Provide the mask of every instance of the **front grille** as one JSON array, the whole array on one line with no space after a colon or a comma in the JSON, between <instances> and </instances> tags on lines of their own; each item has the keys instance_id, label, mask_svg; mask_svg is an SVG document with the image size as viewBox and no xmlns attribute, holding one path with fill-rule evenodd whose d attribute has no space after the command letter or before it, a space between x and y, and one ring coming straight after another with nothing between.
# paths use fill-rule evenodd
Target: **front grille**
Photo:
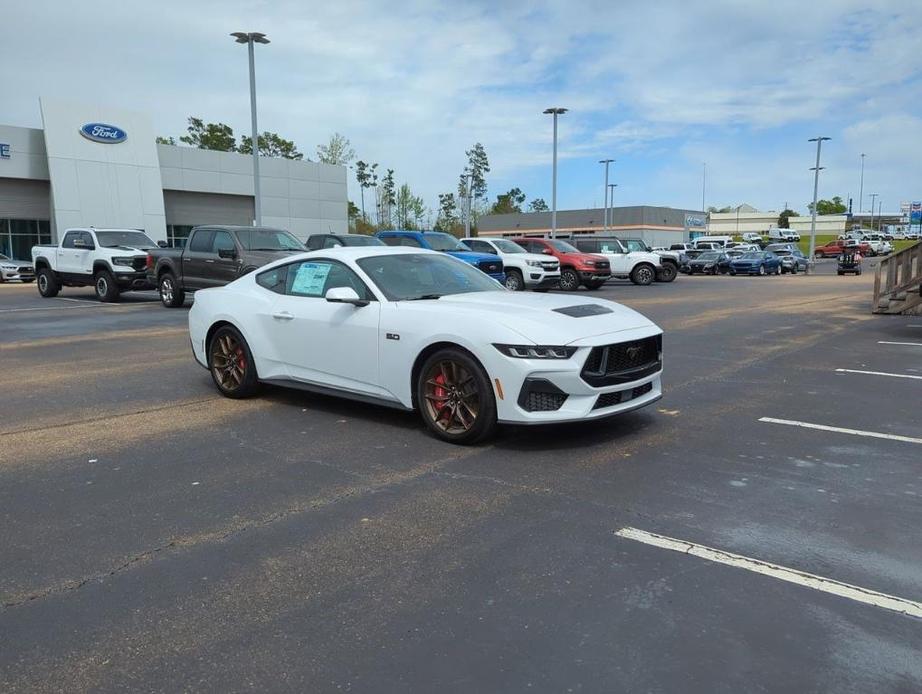
<instances>
[{"instance_id":1,"label":"front grille","mask_svg":"<svg viewBox=\"0 0 922 694\"><path fill-rule=\"evenodd\" d=\"M525 400L524 410L530 412L556 411L561 407L568 397L566 394L561 394L537 392L529 392Z\"/></svg>"},{"instance_id":2,"label":"front grille","mask_svg":"<svg viewBox=\"0 0 922 694\"><path fill-rule=\"evenodd\" d=\"M652 391L653 387L652 382L634 388L629 391L625 390L602 394L598 398L592 409L599 409L614 406L640 397Z\"/></svg>"},{"instance_id":3,"label":"front grille","mask_svg":"<svg viewBox=\"0 0 922 694\"><path fill-rule=\"evenodd\" d=\"M502 272L503 266L501 262L491 261L483 261L479 263L479 269L486 273L491 274Z\"/></svg>"},{"instance_id":4,"label":"front grille","mask_svg":"<svg viewBox=\"0 0 922 694\"><path fill-rule=\"evenodd\" d=\"M137 271L145 270L146 266L146 256L141 256L135 257L132 260L131 266Z\"/></svg>"},{"instance_id":5,"label":"front grille","mask_svg":"<svg viewBox=\"0 0 922 694\"><path fill-rule=\"evenodd\" d=\"M33 268L28 266L25 266L17 268L17 272L21 274L30 274L33 272Z\"/></svg>"},{"instance_id":6,"label":"front grille","mask_svg":"<svg viewBox=\"0 0 922 694\"><path fill-rule=\"evenodd\" d=\"M597 269L603 270L607 270L611 267L608 261L596 261L594 264Z\"/></svg>"},{"instance_id":7,"label":"front grille","mask_svg":"<svg viewBox=\"0 0 922 694\"><path fill-rule=\"evenodd\" d=\"M595 347L590 351L581 373L583 380L593 386L597 387L633 381L661 370L661 356L662 336L654 336L634 341Z\"/></svg>"},{"instance_id":8,"label":"front grille","mask_svg":"<svg viewBox=\"0 0 922 694\"><path fill-rule=\"evenodd\" d=\"M555 261L551 262L542 262L541 265L542 269L549 271L555 271L559 269L559 264Z\"/></svg>"}]
</instances>

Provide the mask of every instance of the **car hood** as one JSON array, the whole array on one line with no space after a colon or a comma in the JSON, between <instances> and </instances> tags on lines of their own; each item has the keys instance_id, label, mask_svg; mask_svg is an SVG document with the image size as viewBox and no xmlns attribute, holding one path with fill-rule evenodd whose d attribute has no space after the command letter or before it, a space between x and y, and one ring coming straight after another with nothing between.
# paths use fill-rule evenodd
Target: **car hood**
<instances>
[{"instance_id":1,"label":"car hood","mask_svg":"<svg viewBox=\"0 0 922 694\"><path fill-rule=\"evenodd\" d=\"M497 262L502 263L502 259L497 254L489 254L471 251L445 251L446 253L469 263L490 262Z\"/></svg>"},{"instance_id":2,"label":"car hood","mask_svg":"<svg viewBox=\"0 0 922 694\"><path fill-rule=\"evenodd\" d=\"M244 257L246 264L261 266L285 257L306 252L303 250L278 250L274 251L244 251Z\"/></svg>"},{"instance_id":3,"label":"car hood","mask_svg":"<svg viewBox=\"0 0 922 694\"><path fill-rule=\"evenodd\" d=\"M424 313L436 312L452 317L452 326L457 329L459 319L467 317L481 325L486 322L502 325L532 343L551 345L571 344L609 334L635 330L649 330L648 334L657 334L661 332L655 324L643 315L623 305L601 299L588 299L583 297L503 291L477 292L444 296L437 300L398 302L399 310ZM580 315L580 313L599 311L599 307L608 311L594 315Z\"/></svg>"}]
</instances>

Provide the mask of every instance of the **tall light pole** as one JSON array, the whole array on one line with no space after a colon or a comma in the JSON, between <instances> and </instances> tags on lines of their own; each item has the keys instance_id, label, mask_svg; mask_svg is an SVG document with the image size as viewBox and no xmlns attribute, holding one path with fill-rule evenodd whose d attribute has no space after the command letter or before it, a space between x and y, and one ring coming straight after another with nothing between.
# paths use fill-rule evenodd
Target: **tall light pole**
<instances>
[{"instance_id":1,"label":"tall light pole","mask_svg":"<svg viewBox=\"0 0 922 694\"><path fill-rule=\"evenodd\" d=\"M701 208L703 212L706 210L705 204L706 184L706 163L707 162L703 163L702 178L702 204Z\"/></svg>"},{"instance_id":2,"label":"tall light pole","mask_svg":"<svg viewBox=\"0 0 922 694\"><path fill-rule=\"evenodd\" d=\"M608 186L609 172L609 165L616 160L614 159L605 159L598 162L605 165L604 187L603 190L605 197L603 216L603 229L606 234L608 230L609 222L608 210L609 208L608 201L608 194L609 190Z\"/></svg>"},{"instance_id":3,"label":"tall light pole","mask_svg":"<svg viewBox=\"0 0 922 694\"><path fill-rule=\"evenodd\" d=\"M863 212L863 186L864 170L865 160L866 154L861 152L860 156L861 160L860 182L859 191L859 204L858 208L859 214Z\"/></svg>"},{"instance_id":4,"label":"tall light pole","mask_svg":"<svg viewBox=\"0 0 922 694\"><path fill-rule=\"evenodd\" d=\"M557 150L558 116L566 113L568 109L560 107L549 107L542 112L553 116L553 156L552 179L552 204L551 227L551 239L556 238L556 219L557 207L556 203L557 183Z\"/></svg>"},{"instance_id":5,"label":"tall light pole","mask_svg":"<svg viewBox=\"0 0 922 694\"><path fill-rule=\"evenodd\" d=\"M261 226L261 219L260 181L259 172L258 141L257 115L255 82L255 68L254 47L255 43L266 44L271 43L263 33L255 32L235 32L229 35L235 37L237 43L248 45L250 94L251 110L252 145L254 187L254 198L255 226Z\"/></svg>"},{"instance_id":6,"label":"tall light pole","mask_svg":"<svg viewBox=\"0 0 922 694\"><path fill-rule=\"evenodd\" d=\"M876 199L880 194L875 193L870 195L872 200L870 210L871 214L870 221L870 228L873 232L874 228L874 208Z\"/></svg>"},{"instance_id":7,"label":"tall light pole","mask_svg":"<svg viewBox=\"0 0 922 694\"><path fill-rule=\"evenodd\" d=\"M610 226L613 226L614 204L614 190L619 184L612 183L607 185L607 189L609 192L608 199L609 209L609 213L608 217Z\"/></svg>"},{"instance_id":8,"label":"tall light pole","mask_svg":"<svg viewBox=\"0 0 922 694\"><path fill-rule=\"evenodd\" d=\"M879 233L881 229L881 218L882 214L881 210L882 206L882 201L879 200L878 203L877 225L877 229L878 233Z\"/></svg>"},{"instance_id":9,"label":"tall light pole","mask_svg":"<svg viewBox=\"0 0 922 694\"><path fill-rule=\"evenodd\" d=\"M466 185L465 183L467 201L465 219L465 238L471 238L471 209L472 193L471 189L472 185L472 172L465 173Z\"/></svg>"},{"instance_id":10,"label":"tall light pole","mask_svg":"<svg viewBox=\"0 0 922 694\"><path fill-rule=\"evenodd\" d=\"M820 167L820 162L821 146L822 142L830 140L831 138L823 136L809 139L808 142L817 142L816 166L812 169L814 172L814 188L811 224L809 255L810 261L812 262L815 252L816 219L817 215L818 181L819 171L825 167Z\"/></svg>"}]
</instances>

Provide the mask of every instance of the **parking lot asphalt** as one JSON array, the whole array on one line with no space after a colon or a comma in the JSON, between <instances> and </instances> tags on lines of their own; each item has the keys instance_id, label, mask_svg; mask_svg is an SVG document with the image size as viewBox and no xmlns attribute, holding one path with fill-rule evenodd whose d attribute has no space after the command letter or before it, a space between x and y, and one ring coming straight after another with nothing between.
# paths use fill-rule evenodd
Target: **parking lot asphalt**
<instances>
[{"instance_id":1,"label":"parking lot asphalt","mask_svg":"<svg viewBox=\"0 0 922 694\"><path fill-rule=\"evenodd\" d=\"M830 260L813 276L688 278L644 288L616 282L593 294L634 307L664 327L664 398L654 406L607 421L542 428L505 428L487 445L462 449L432 439L414 415L274 387L245 402L221 398L189 349L185 309L165 310L151 293L127 294L119 305L98 304L87 289L67 289L56 299L40 299L33 286L0 285L0 691L709 691L922 691L922 618L882 606L878 594L922 604L922 416L922 361L922 317L870 315L872 275L836 277ZM867 602L617 535L628 527L859 587Z\"/></svg>"}]
</instances>

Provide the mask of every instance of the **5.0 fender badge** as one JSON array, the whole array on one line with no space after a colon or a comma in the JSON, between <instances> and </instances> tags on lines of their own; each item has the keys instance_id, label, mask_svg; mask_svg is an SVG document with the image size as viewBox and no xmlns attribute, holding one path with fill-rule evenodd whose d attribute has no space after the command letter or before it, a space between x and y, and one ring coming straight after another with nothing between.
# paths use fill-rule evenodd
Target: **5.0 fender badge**
<instances>
[{"instance_id":1,"label":"5.0 fender badge","mask_svg":"<svg viewBox=\"0 0 922 694\"><path fill-rule=\"evenodd\" d=\"M386 339L391 340L398 341L401 339L400 338L399 334L393 333L386 333Z\"/></svg>"}]
</instances>

